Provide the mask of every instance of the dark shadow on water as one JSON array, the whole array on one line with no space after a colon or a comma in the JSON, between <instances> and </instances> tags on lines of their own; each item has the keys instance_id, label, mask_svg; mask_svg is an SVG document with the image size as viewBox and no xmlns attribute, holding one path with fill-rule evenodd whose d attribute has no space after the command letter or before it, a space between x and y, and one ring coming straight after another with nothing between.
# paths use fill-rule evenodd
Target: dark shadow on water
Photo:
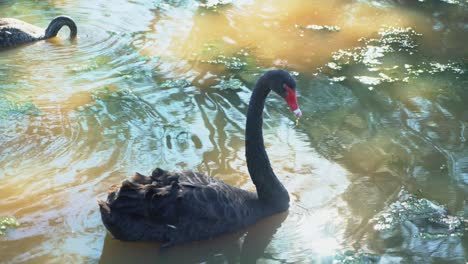
<instances>
[{"instance_id":1,"label":"dark shadow on water","mask_svg":"<svg viewBox=\"0 0 468 264\"><path fill-rule=\"evenodd\" d=\"M221 236L210 240L193 242L164 250L159 250L161 243L153 242L125 242L113 239L111 235L107 233L104 243L102 254L99 263L103 264L112 263L202 263L254 263L264 255L265 250L270 243L274 235L288 215L287 211L262 220L251 226L237 232Z\"/></svg>"}]
</instances>

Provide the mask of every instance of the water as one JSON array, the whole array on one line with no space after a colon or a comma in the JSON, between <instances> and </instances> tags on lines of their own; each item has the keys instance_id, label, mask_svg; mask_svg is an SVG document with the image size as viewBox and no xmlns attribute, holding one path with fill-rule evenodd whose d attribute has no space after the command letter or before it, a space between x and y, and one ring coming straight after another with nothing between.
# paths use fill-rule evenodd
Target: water
<instances>
[{"instance_id":1,"label":"water","mask_svg":"<svg viewBox=\"0 0 468 264\"><path fill-rule=\"evenodd\" d=\"M468 146L468 94L467 3L463 1L266 1L129 1L84 1L0 1L0 17L15 17L45 28L55 15L66 14L77 20L79 38L75 41L66 40L67 29L58 38L0 52L0 217L7 217L1 222L0 263L117 263L140 262L175 263L250 263L375 263L466 263L468 257L467 222ZM288 212L263 220L244 230L208 241L196 242L158 253L159 243L129 243L113 240L102 225L96 200L105 198L107 188L137 172L148 173L157 166L170 170L190 169L206 173L238 187L255 190L247 174L244 152L245 114L252 86L261 73L272 67L286 68L296 76L300 93L299 102L304 114L297 127L285 103L277 97L270 97L266 107L264 130L266 145L274 168L293 198ZM11 216L21 224L18 228Z\"/></svg>"}]
</instances>

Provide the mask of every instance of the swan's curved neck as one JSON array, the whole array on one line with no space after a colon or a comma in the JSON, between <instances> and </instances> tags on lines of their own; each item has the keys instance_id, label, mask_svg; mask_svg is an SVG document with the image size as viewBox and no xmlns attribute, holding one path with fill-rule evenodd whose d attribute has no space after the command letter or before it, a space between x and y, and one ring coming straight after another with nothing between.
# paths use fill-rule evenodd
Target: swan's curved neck
<instances>
[{"instance_id":1,"label":"swan's curved neck","mask_svg":"<svg viewBox=\"0 0 468 264\"><path fill-rule=\"evenodd\" d=\"M69 27L70 31L70 39L74 39L76 37L77 33L77 27L74 21L70 18L66 16L60 16L53 19L48 26L45 32L44 38L51 38L56 36L61 28L65 25Z\"/></svg>"},{"instance_id":2,"label":"swan's curved neck","mask_svg":"<svg viewBox=\"0 0 468 264\"><path fill-rule=\"evenodd\" d=\"M266 97L270 91L266 81L260 78L253 91L248 108L246 128L246 156L248 169L253 182L256 187L259 200L263 202L268 203L270 207L281 210L287 209L289 205L289 196L286 190L274 173L271 167L268 156L265 149L262 128L263 120L262 116Z\"/></svg>"}]
</instances>

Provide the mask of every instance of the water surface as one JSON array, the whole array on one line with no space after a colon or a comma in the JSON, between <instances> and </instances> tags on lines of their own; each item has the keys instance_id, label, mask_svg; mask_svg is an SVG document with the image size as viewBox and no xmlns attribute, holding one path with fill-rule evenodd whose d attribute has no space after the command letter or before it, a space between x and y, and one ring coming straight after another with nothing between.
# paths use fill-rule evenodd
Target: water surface
<instances>
[{"instance_id":1,"label":"water surface","mask_svg":"<svg viewBox=\"0 0 468 264\"><path fill-rule=\"evenodd\" d=\"M379 263L466 263L468 248L466 232L468 168L468 91L467 4L462 1L315 1L308 0L215 1L0 1L0 17L14 17L44 27L55 15L68 14L78 23L79 37L75 42L67 40L67 29L57 38L0 52L0 217L15 217L21 226L5 226L6 234L0 237L0 263L62 263L66 262L117 263L140 262L177 263L223 263L252 262L269 263L352 262ZM244 230L208 241L199 241L158 253L159 243L129 243L113 240L102 225L96 200L105 198L107 188L138 171L147 174L156 167L174 170L188 169L203 172L240 188L255 190L247 172L244 151L244 125L250 92L257 78L269 68L284 68L293 73L298 82L299 100L304 116L295 128L293 116L280 98L271 96L266 104L264 130L266 147L275 170L293 198L289 211L264 220Z\"/></svg>"}]
</instances>

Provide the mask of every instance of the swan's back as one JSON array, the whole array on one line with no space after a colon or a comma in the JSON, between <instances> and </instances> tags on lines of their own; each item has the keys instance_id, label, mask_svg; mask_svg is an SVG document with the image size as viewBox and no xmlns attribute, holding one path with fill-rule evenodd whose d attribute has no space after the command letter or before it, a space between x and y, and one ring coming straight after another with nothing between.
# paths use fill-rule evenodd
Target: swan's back
<instances>
[{"instance_id":1,"label":"swan's back","mask_svg":"<svg viewBox=\"0 0 468 264\"><path fill-rule=\"evenodd\" d=\"M0 18L0 47L8 47L30 42L41 38L44 34L44 29L14 18Z\"/></svg>"},{"instance_id":2,"label":"swan's back","mask_svg":"<svg viewBox=\"0 0 468 264\"><path fill-rule=\"evenodd\" d=\"M259 202L256 194L226 184L216 179L197 173L187 171L177 173L156 169L150 177L137 174L130 180L126 180L119 186L113 186L109 193L107 202L100 202L101 211L103 222L115 238L123 240L152 240L167 241L169 245L196 240L206 239L224 233L234 231L251 224L265 215L264 207Z\"/></svg>"}]
</instances>

